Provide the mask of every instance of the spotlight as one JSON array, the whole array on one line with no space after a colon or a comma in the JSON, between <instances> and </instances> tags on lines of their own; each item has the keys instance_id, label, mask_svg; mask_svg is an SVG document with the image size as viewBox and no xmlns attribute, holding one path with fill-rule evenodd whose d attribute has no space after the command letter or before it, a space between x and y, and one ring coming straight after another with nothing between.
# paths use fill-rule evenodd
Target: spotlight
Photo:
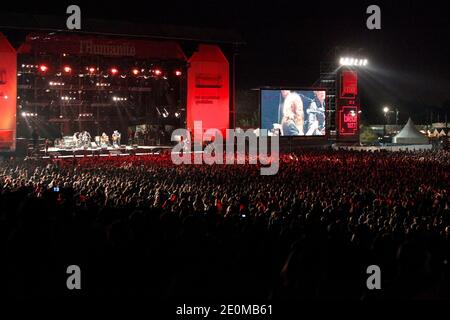
<instances>
[{"instance_id":1,"label":"spotlight","mask_svg":"<svg viewBox=\"0 0 450 320\"><path fill-rule=\"evenodd\" d=\"M111 68L110 70L111 74L115 75L116 74L118 73L118 69L116 68Z\"/></svg>"},{"instance_id":2,"label":"spotlight","mask_svg":"<svg viewBox=\"0 0 450 320\"><path fill-rule=\"evenodd\" d=\"M135 68L135 69L132 70L132 74L136 76L138 75L140 71L139 70Z\"/></svg>"},{"instance_id":3,"label":"spotlight","mask_svg":"<svg viewBox=\"0 0 450 320\"><path fill-rule=\"evenodd\" d=\"M70 66L65 66L63 69L65 73L71 73L72 70Z\"/></svg>"},{"instance_id":4,"label":"spotlight","mask_svg":"<svg viewBox=\"0 0 450 320\"><path fill-rule=\"evenodd\" d=\"M163 72L159 69L157 69L154 71L155 75L160 76L162 73Z\"/></svg>"},{"instance_id":5,"label":"spotlight","mask_svg":"<svg viewBox=\"0 0 450 320\"><path fill-rule=\"evenodd\" d=\"M340 65L343 66L351 66L362 67L367 66L369 60L365 59L350 57L341 57L339 60Z\"/></svg>"},{"instance_id":6,"label":"spotlight","mask_svg":"<svg viewBox=\"0 0 450 320\"><path fill-rule=\"evenodd\" d=\"M42 72L44 72L44 73L48 71L48 66L44 64L43 64L39 66L39 70Z\"/></svg>"},{"instance_id":7,"label":"spotlight","mask_svg":"<svg viewBox=\"0 0 450 320\"><path fill-rule=\"evenodd\" d=\"M181 76L182 74L183 73L179 70L176 70L175 73L176 76Z\"/></svg>"},{"instance_id":8,"label":"spotlight","mask_svg":"<svg viewBox=\"0 0 450 320\"><path fill-rule=\"evenodd\" d=\"M26 117L27 113L26 115L26 112L23 112L21 113L22 117Z\"/></svg>"},{"instance_id":9,"label":"spotlight","mask_svg":"<svg viewBox=\"0 0 450 320\"><path fill-rule=\"evenodd\" d=\"M94 73L95 72L95 68L93 67L88 67L88 71L91 73Z\"/></svg>"},{"instance_id":10,"label":"spotlight","mask_svg":"<svg viewBox=\"0 0 450 320\"><path fill-rule=\"evenodd\" d=\"M175 112L175 117L178 118L182 115L178 112Z\"/></svg>"}]
</instances>

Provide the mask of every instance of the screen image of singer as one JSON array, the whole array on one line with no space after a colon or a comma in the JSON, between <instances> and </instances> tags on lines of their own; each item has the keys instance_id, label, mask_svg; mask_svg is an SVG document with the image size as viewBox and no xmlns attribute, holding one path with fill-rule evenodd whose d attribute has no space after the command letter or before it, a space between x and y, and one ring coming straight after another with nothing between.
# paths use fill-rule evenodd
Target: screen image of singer
<instances>
[{"instance_id":1,"label":"screen image of singer","mask_svg":"<svg viewBox=\"0 0 450 320\"><path fill-rule=\"evenodd\" d=\"M321 89L315 90L270 89L262 89L260 99L261 125L261 129L265 129L269 131L269 135L290 136L325 136L326 132L325 123L326 125L326 91Z\"/></svg>"}]
</instances>

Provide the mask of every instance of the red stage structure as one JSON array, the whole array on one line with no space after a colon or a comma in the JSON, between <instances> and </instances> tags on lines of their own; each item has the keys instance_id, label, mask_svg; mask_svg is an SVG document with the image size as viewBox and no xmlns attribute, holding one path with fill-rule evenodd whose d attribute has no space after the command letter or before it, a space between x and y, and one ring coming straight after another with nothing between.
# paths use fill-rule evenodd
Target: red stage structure
<instances>
[{"instance_id":1,"label":"red stage structure","mask_svg":"<svg viewBox=\"0 0 450 320\"><path fill-rule=\"evenodd\" d=\"M197 52L195 52L189 60L188 79L187 110L187 127L192 133L194 130L194 121L202 121L203 132L211 128L216 128L222 131L224 137L226 129L229 128L230 102L230 86L229 63L219 47L211 45L200 45Z\"/></svg>"},{"instance_id":2,"label":"red stage structure","mask_svg":"<svg viewBox=\"0 0 450 320\"><path fill-rule=\"evenodd\" d=\"M358 93L358 75L356 71L343 68L340 72L339 85L339 98L337 102L337 116L336 118L338 131L337 134L339 141L347 142L355 142L359 141L359 124L360 112Z\"/></svg>"},{"instance_id":3,"label":"red stage structure","mask_svg":"<svg viewBox=\"0 0 450 320\"><path fill-rule=\"evenodd\" d=\"M147 141L146 145L170 144L170 130L182 127L193 129L194 121L201 121L204 129L217 128L223 132L230 127L232 104L229 62L218 45L197 44L194 52L189 59L178 42L169 40L157 40L56 33L30 33L16 52L3 35L0 40L0 148L7 151L14 150L16 138L16 109L18 113L18 132L20 137L31 138L33 131L38 130L41 138L60 138L71 135L75 132L88 131L93 136L98 136L105 132L109 135L115 130L119 130L123 136L139 127L150 127L157 131L166 130L164 141L156 139Z\"/></svg>"},{"instance_id":4,"label":"red stage structure","mask_svg":"<svg viewBox=\"0 0 450 320\"><path fill-rule=\"evenodd\" d=\"M10 44L6 37L0 32L0 151L14 151L16 143L16 108L17 86L17 56L16 51Z\"/></svg>"}]
</instances>

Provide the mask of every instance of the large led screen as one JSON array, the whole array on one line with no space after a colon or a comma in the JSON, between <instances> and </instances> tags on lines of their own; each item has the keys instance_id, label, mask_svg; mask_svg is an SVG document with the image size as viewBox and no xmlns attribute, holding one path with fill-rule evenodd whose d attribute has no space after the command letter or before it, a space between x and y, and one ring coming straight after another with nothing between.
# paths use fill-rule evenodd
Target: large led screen
<instances>
[{"instance_id":1,"label":"large led screen","mask_svg":"<svg viewBox=\"0 0 450 320\"><path fill-rule=\"evenodd\" d=\"M277 90L271 89L262 89L260 98L261 108L261 129L267 129L270 135L291 136L325 136L326 112L326 107L325 102L326 92L323 90L287 90L281 89Z\"/></svg>"}]
</instances>

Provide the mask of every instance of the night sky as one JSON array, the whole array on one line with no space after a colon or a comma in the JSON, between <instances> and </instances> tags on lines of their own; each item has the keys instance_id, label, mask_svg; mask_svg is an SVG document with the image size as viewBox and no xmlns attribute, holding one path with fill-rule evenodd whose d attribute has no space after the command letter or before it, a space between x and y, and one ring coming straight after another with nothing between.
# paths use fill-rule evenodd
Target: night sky
<instances>
[{"instance_id":1,"label":"night sky","mask_svg":"<svg viewBox=\"0 0 450 320\"><path fill-rule=\"evenodd\" d=\"M319 64L334 46L363 48L370 62L370 68L360 73L360 85L362 92L363 121L382 122L382 106L387 105L398 107L401 121L411 115L416 122L429 121L431 109L435 121L439 117L442 122L446 112L450 113L448 102L450 98L450 11L444 1L335 1L331 2L307 1L159 1L149 0L140 2L132 1L120 2L87 2L75 1L50 5L42 4L2 4L2 11L65 15L66 6L73 3L81 6L83 17L133 21L144 21L148 23L234 29L240 34L246 43L239 51L237 63L237 89L243 91L261 86L292 86L305 87L313 84L319 78ZM371 4L380 5L382 29L370 31L366 27L366 7Z\"/></svg>"}]
</instances>

